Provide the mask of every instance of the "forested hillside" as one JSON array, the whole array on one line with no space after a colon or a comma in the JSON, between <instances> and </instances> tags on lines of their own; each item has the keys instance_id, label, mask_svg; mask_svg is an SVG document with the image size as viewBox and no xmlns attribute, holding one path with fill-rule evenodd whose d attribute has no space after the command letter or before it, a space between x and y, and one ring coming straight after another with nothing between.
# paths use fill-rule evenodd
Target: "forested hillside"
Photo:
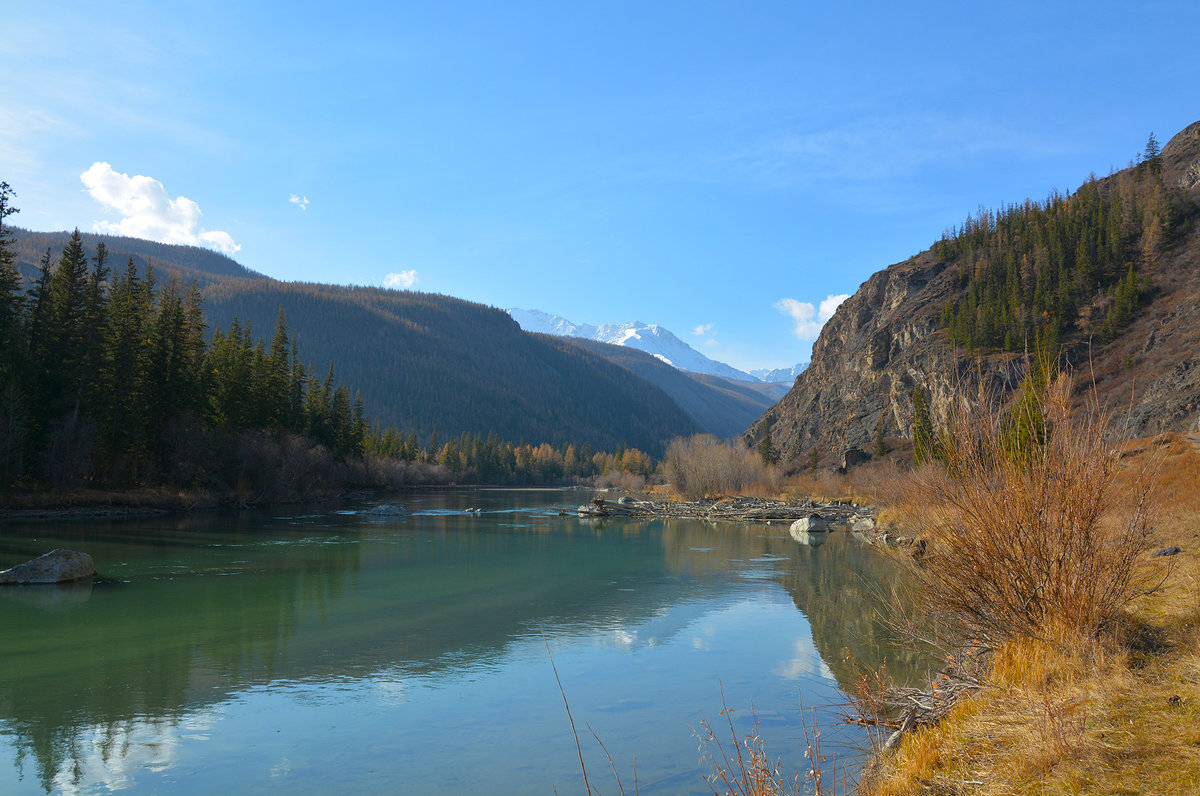
<instances>
[{"instance_id":1,"label":"forested hillside","mask_svg":"<svg viewBox=\"0 0 1200 796\"><path fill-rule=\"evenodd\" d=\"M235 323L248 341L271 335L282 307L291 339L298 341L303 365L320 378L333 366L340 381L352 385L361 394L365 416L375 424L415 434L425 446L436 430L444 441L468 434L494 435L514 443L587 444L596 450L640 449L657 455L672 437L702 431L696 421L659 388L603 358L545 337L527 334L503 311L446 296L375 288L280 282L257 275L223 255L203 249L167 245L127 238L79 234L84 257L95 257L96 245L104 243L109 263L133 262L138 278L144 279L151 263L161 286L171 273L179 276L181 290L198 285L209 338ZM54 268L63 246L72 239L69 233L39 233L13 229L12 245L19 271L29 288L40 278L42 261Z\"/></svg>"},{"instance_id":2,"label":"forested hillside","mask_svg":"<svg viewBox=\"0 0 1200 796\"><path fill-rule=\"evenodd\" d=\"M257 278L261 275L243 266L224 254L200 247L160 243L134 238L87 233L80 233L81 242L87 251L94 254L98 244L104 243L110 262L124 266L131 257L140 277L144 278L147 265L152 263L161 275L175 271L185 286L194 282L203 287L225 277ZM19 228L11 228L11 246L17 268L28 284L36 283L48 250L52 265L73 235L69 232L33 232Z\"/></svg>"},{"instance_id":3,"label":"forested hillside","mask_svg":"<svg viewBox=\"0 0 1200 796\"><path fill-rule=\"evenodd\" d=\"M527 334L502 310L441 295L367 287L351 287L261 280L225 280L204 290L209 321L218 326L237 318L258 330L272 326L278 307L283 306L289 324L318 373L332 363L340 377L361 389L366 414L379 423L414 431L424 440L436 429L444 439L466 432L498 435L510 441L589 444L600 450L635 447L657 455L673 436L695 433L699 426L660 389L602 358L547 336Z\"/></svg>"},{"instance_id":4,"label":"forested hillside","mask_svg":"<svg viewBox=\"0 0 1200 796\"><path fill-rule=\"evenodd\" d=\"M910 440L913 434L914 402L926 402L935 423L952 395L980 379L1002 393L1019 384L1025 351L1037 348L1058 353L1094 387L1098 398L1127 416L1130 430L1137 435L1196 427L1200 403L1200 145L1200 121L1176 135L1162 149L1153 135L1129 167L1101 179L1089 178L1075 193L978 212L923 252L874 274L830 319L815 344L812 365L799 376L793 389L744 435L748 444L757 444L769 434L784 456L800 466L816 451L822 458L851 444L873 450L876 434Z\"/></svg>"},{"instance_id":5,"label":"forested hillside","mask_svg":"<svg viewBox=\"0 0 1200 796\"><path fill-rule=\"evenodd\" d=\"M1044 202L1030 201L995 212L982 210L933 247L939 263L951 263L950 272L959 294L944 305L940 318L950 341L969 350L996 349L1011 351L1038 337L1055 340L1078 333L1098 336L1104 343L1114 339L1133 317L1150 285L1149 277L1137 271L1150 269L1191 211L1182 191L1170 188L1163 180L1161 149L1152 134L1138 166L1106 180L1090 179L1071 196L1054 193Z\"/></svg>"}]
</instances>

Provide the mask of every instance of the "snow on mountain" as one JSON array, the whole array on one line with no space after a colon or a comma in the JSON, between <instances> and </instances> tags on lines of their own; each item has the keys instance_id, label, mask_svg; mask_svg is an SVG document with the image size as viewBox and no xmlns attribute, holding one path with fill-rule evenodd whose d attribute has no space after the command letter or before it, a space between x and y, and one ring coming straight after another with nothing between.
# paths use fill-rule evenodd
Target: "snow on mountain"
<instances>
[{"instance_id":1,"label":"snow on mountain","mask_svg":"<svg viewBox=\"0 0 1200 796\"><path fill-rule=\"evenodd\" d=\"M638 322L600 325L576 324L564 318L537 310L511 309L506 310L524 330L561 336L579 337L609 344L625 346L644 351L680 370L710 374L739 381L756 382L760 380L755 376L709 358L690 346L664 327Z\"/></svg>"},{"instance_id":2,"label":"snow on mountain","mask_svg":"<svg viewBox=\"0 0 1200 796\"><path fill-rule=\"evenodd\" d=\"M802 362L790 368L766 369L756 369L748 372L763 382L776 383L785 383L790 386L795 381L796 377L808 367L809 362Z\"/></svg>"}]
</instances>

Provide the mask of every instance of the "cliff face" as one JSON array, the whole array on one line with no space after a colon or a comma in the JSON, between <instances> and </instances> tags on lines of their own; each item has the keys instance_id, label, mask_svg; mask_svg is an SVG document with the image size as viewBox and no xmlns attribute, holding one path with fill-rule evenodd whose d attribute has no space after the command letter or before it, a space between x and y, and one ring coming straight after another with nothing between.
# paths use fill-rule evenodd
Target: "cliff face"
<instances>
[{"instance_id":1,"label":"cliff face","mask_svg":"<svg viewBox=\"0 0 1200 796\"><path fill-rule=\"evenodd\" d=\"M1005 392L1018 386L1024 358L1012 353L986 353L972 356L950 344L938 318L945 304L963 293L953 260L940 264L932 249L874 274L841 306L820 333L809 368L800 375L791 391L765 414L743 435L747 444L756 445L770 430L775 446L788 458L805 461L814 446L823 455L855 444L869 451L880 417L887 437L911 438L913 386L920 384L929 396L934 420L943 415L952 391L981 380ZM1105 307L1101 297L1062 338L1080 381L1094 379L1099 398L1128 418L1134 435L1196 428L1200 415L1200 204L1200 125L1198 121L1174 137L1162 150L1162 184L1178 192L1175 203L1177 221L1171 238L1156 256L1138 263L1138 275L1149 278L1150 288L1133 321L1110 343L1098 345L1096 330ZM1119 173L1098 182L1104 191L1122 177Z\"/></svg>"}]
</instances>

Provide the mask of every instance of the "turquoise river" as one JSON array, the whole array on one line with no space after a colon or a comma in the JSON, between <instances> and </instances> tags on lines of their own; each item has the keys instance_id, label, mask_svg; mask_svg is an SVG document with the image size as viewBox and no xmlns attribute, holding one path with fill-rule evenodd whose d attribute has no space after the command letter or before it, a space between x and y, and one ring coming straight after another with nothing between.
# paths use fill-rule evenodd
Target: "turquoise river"
<instances>
[{"instance_id":1,"label":"turquoise river","mask_svg":"<svg viewBox=\"0 0 1200 796\"><path fill-rule=\"evenodd\" d=\"M690 520L600 520L558 516L558 508L585 502L592 493L555 490L445 490L391 496L410 513L396 517L368 518L366 501L229 514L204 513L110 522L43 522L0 525L0 569L60 546L92 554L101 577L70 587L7 587L0 591L0 794L578 794L585 790L570 723L550 662L556 666L575 722L594 793L618 794L613 766L631 793L664 794L709 793L697 733L709 719L731 753L727 720L744 733L756 722L770 757L792 773L804 766L804 717L819 721L826 773L860 766L867 736L839 720L855 661L871 666L886 658L891 675L917 680L926 667L915 655L891 648L878 619L881 599L902 576L886 556L839 533L817 548L792 541L786 524L712 523Z\"/></svg>"}]
</instances>

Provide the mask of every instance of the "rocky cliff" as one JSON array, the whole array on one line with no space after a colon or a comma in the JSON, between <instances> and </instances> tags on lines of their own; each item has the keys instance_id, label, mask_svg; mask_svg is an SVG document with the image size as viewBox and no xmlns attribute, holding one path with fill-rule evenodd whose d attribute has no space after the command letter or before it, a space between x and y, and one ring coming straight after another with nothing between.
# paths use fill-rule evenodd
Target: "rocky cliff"
<instances>
[{"instance_id":1,"label":"rocky cliff","mask_svg":"<svg viewBox=\"0 0 1200 796\"><path fill-rule=\"evenodd\" d=\"M984 350L974 355L949 344L940 316L945 305L963 295L963 271L953 258L938 257L936 246L904 262L892 265L870 277L827 323L815 345L811 364L797 379L794 388L745 432L744 441L754 446L770 431L775 445L788 460L805 462L814 446L822 456L855 444L868 450L881 417L887 437L911 439L913 386L920 384L930 398L934 420L943 413L952 390L982 378L1004 391L1016 388L1024 368L1021 355ZM1134 435L1197 428L1200 412L1200 124L1196 122L1172 138L1161 154L1161 182L1172 194L1175 221L1169 239L1151 256L1135 257L1137 273L1149 283L1134 319L1109 341L1100 345L1097 330L1108 298L1101 293L1063 335L1062 342L1081 381L1094 381L1099 398L1128 418ZM1101 190L1115 190L1125 170L1098 181Z\"/></svg>"}]
</instances>

